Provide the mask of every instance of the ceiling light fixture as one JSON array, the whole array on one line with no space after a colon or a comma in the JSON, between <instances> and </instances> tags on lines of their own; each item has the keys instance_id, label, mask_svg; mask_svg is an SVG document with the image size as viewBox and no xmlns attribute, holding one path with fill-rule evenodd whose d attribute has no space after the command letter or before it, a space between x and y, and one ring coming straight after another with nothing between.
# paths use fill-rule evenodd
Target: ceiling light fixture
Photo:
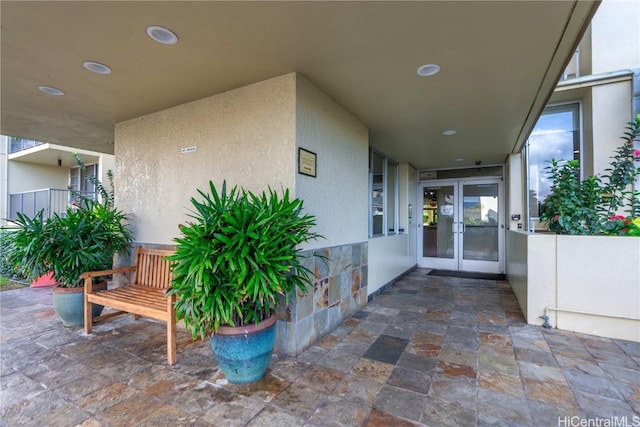
<instances>
[{"instance_id":1,"label":"ceiling light fixture","mask_svg":"<svg viewBox=\"0 0 640 427\"><path fill-rule=\"evenodd\" d=\"M464 158L455 158L454 161L456 162L460 162L464 161Z\"/></svg>"},{"instance_id":2,"label":"ceiling light fixture","mask_svg":"<svg viewBox=\"0 0 640 427\"><path fill-rule=\"evenodd\" d=\"M456 130L450 129L448 130L444 130L442 133L443 135L448 136L454 135L458 132Z\"/></svg>"},{"instance_id":3,"label":"ceiling light fixture","mask_svg":"<svg viewBox=\"0 0 640 427\"><path fill-rule=\"evenodd\" d=\"M103 64L97 62L91 61L84 61L83 64L84 68L92 72L100 74L111 74L112 71L111 68Z\"/></svg>"},{"instance_id":4,"label":"ceiling light fixture","mask_svg":"<svg viewBox=\"0 0 640 427\"><path fill-rule=\"evenodd\" d=\"M417 75L425 77L432 76L436 74L440 71L440 66L436 64L427 64L420 66L417 70Z\"/></svg>"},{"instance_id":5,"label":"ceiling light fixture","mask_svg":"<svg viewBox=\"0 0 640 427\"><path fill-rule=\"evenodd\" d=\"M170 30L166 28L161 26L154 26L149 26L146 30L148 36L159 43L172 45L177 43L178 39L177 35Z\"/></svg>"},{"instance_id":6,"label":"ceiling light fixture","mask_svg":"<svg viewBox=\"0 0 640 427\"><path fill-rule=\"evenodd\" d=\"M53 87L47 86L38 86L38 89L43 92L47 94L57 96L61 96L65 94L66 93L61 90Z\"/></svg>"}]
</instances>

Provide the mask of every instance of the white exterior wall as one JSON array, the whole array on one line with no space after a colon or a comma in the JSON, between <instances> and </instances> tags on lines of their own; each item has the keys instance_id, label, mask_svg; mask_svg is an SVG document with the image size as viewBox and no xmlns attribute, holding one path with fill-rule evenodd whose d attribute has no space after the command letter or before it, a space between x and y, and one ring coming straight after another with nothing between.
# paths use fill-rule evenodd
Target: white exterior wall
<instances>
[{"instance_id":1,"label":"white exterior wall","mask_svg":"<svg viewBox=\"0 0 640 427\"><path fill-rule=\"evenodd\" d=\"M296 196L304 200L305 209L316 216L317 222L316 230L326 238L307 243L304 248L329 247L366 241L368 232L366 219L368 210L368 130L362 123L301 76L296 77L296 146L316 153L317 167L315 178L297 173L297 149L291 152L287 159L295 166Z\"/></svg>"},{"instance_id":2,"label":"white exterior wall","mask_svg":"<svg viewBox=\"0 0 640 427\"><path fill-rule=\"evenodd\" d=\"M572 236L549 234L508 232L510 247L508 278L528 323L540 325L544 322L539 318L547 312L551 326L561 329L594 335L640 342L640 266L637 261L640 257L640 238L604 236Z\"/></svg>"},{"instance_id":3,"label":"white exterior wall","mask_svg":"<svg viewBox=\"0 0 640 427\"><path fill-rule=\"evenodd\" d=\"M598 74L611 71L640 67L640 2L636 0L605 0L600 5L592 21L591 28L591 58L592 74Z\"/></svg>"},{"instance_id":4,"label":"white exterior wall","mask_svg":"<svg viewBox=\"0 0 640 427\"><path fill-rule=\"evenodd\" d=\"M8 216L8 143L9 137L0 134L0 226L4 225Z\"/></svg>"},{"instance_id":5,"label":"white exterior wall","mask_svg":"<svg viewBox=\"0 0 640 427\"><path fill-rule=\"evenodd\" d=\"M116 205L124 211L132 214L135 241L158 244L173 244L172 238L179 236L178 225L186 222L191 198L197 195L197 188L208 189L209 179L220 186L225 178L228 186L238 184L251 191L261 191L270 186L275 189L288 188L295 192L295 74L289 74L118 124L115 129L116 183ZM197 151L181 155L181 148L196 147Z\"/></svg>"},{"instance_id":6,"label":"white exterior wall","mask_svg":"<svg viewBox=\"0 0 640 427\"><path fill-rule=\"evenodd\" d=\"M505 173L506 177L505 181L507 185L505 190L507 211L505 215L508 226L508 230L518 230L518 223L525 230L527 229L526 220L527 216L525 200L523 198L523 192L526 188L526 184L522 178L524 176L522 155L518 153L509 156L506 163ZM520 215L520 220L513 220L511 215ZM509 250L507 245L507 251Z\"/></svg>"}]
</instances>

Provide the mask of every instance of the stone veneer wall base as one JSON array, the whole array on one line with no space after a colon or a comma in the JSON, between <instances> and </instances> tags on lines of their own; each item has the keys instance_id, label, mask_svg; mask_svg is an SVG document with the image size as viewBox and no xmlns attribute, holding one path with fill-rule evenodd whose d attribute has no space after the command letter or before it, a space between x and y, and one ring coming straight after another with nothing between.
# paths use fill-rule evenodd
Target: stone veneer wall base
<instances>
[{"instance_id":1,"label":"stone veneer wall base","mask_svg":"<svg viewBox=\"0 0 640 427\"><path fill-rule=\"evenodd\" d=\"M313 282L313 289L309 289L307 293L297 292L290 296L288 304L281 303L278 309L276 352L295 356L310 346L320 338L338 326L345 319L353 315L367 303L368 291L368 242L362 242L308 251L303 254L307 257L305 266L314 273ZM312 256L313 253L322 254L325 258Z\"/></svg>"}]
</instances>

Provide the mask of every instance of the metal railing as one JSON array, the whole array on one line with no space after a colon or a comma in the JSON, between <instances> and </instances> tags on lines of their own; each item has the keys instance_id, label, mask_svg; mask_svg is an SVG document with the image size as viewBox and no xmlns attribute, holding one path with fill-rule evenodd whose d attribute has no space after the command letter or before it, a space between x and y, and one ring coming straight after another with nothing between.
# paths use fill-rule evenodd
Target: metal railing
<instances>
[{"instance_id":1,"label":"metal railing","mask_svg":"<svg viewBox=\"0 0 640 427\"><path fill-rule=\"evenodd\" d=\"M14 153L32 148L43 144L42 142L24 139L18 138L11 138L9 146L9 155Z\"/></svg>"},{"instance_id":2,"label":"metal railing","mask_svg":"<svg viewBox=\"0 0 640 427\"><path fill-rule=\"evenodd\" d=\"M8 219L13 220L17 219L17 212L29 217L34 217L40 210L44 210L43 218L51 218L55 212L59 215L64 213L69 205L74 202L81 206L83 197L90 199L95 200L97 195L95 192L77 192L68 190L56 189L43 189L39 190L10 194L9 197L9 204Z\"/></svg>"}]
</instances>

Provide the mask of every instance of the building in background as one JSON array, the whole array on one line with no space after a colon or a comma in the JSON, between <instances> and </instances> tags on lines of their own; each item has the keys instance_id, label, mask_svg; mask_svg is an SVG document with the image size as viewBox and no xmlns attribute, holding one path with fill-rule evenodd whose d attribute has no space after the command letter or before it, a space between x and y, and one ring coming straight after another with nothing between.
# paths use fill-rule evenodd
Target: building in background
<instances>
[{"instance_id":1,"label":"building in background","mask_svg":"<svg viewBox=\"0 0 640 427\"><path fill-rule=\"evenodd\" d=\"M102 183L107 183L107 171L114 168L114 155L70 148L65 146L5 136L0 136L0 174L2 181L0 188L0 221L15 219L18 212L31 217L43 209L45 217L65 211L68 204L80 195L93 199L98 197L91 181L87 179L89 175L98 176ZM78 154L87 167L83 170L79 167L74 157L74 153Z\"/></svg>"}]
</instances>

